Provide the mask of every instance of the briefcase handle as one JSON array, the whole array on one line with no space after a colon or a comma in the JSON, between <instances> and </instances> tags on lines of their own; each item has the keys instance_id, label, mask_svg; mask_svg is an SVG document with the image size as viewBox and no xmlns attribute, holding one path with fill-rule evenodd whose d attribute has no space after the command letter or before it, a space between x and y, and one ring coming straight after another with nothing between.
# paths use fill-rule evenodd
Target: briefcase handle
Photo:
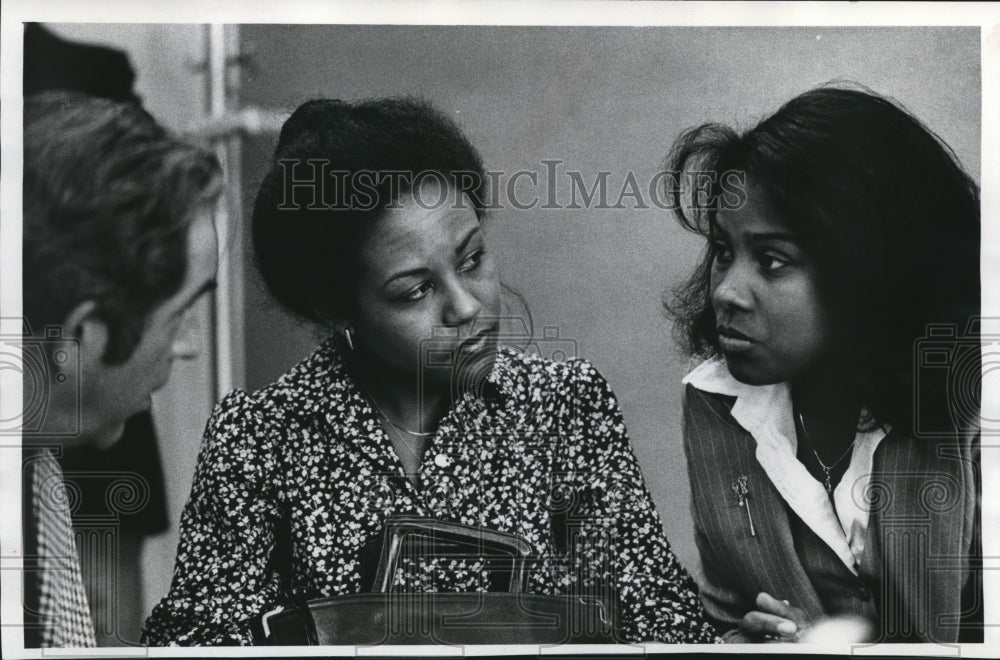
<instances>
[{"instance_id":1,"label":"briefcase handle","mask_svg":"<svg viewBox=\"0 0 1000 660\"><path fill-rule=\"evenodd\" d=\"M466 547L480 554L494 558L498 555L508 555L511 561L511 577L509 591L513 593L523 592L525 588L527 559L531 553L531 546L521 537L476 526L466 525L417 516L393 516L386 521L383 544L373 587L373 592L388 593L400 561L404 544L411 537L420 537L435 541L442 541Z\"/></svg>"},{"instance_id":2,"label":"briefcase handle","mask_svg":"<svg viewBox=\"0 0 1000 660\"><path fill-rule=\"evenodd\" d=\"M519 536L495 531L481 527L443 521L425 517L404 515L390 517L385 524L379 560L372 591L376 593L388 593L401 558L405 540L414 536L466 546L485 556L508 555L511 561L511 578L508 590L512 593L524 593L527 582L527 561L531 553L531 546ZM307 603L301 602L292 607L307 614L303 619L304 633L312 645L317 643L317 633ZM261 623L265 639L271 637L269 619L285 611L286 607L280 605L262 616Z\"/></svg>"}]
</instances>

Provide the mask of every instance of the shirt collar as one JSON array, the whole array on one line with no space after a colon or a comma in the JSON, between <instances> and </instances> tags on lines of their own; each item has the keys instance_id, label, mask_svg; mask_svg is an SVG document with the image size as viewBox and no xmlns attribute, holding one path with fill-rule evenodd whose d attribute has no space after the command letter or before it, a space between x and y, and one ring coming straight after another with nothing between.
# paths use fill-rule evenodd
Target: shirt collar
<instances>
[{"instance_id":1,"label":"shirt collar","mask_svg":"<svg viewBox=\"0 0 1000 660\"><path fill-rule=\"evenodd\" d=\"M483 393L484 397L493 399L502 402L506 402L513 399L520 383L521 369L517 368L521 364L513 359L517 349L501 345L498 349L496 359L490 374L486 379Z\"/></svg>"},{"instance_id":2,"label":"shirt collar","mask_svg":"<svg viewBox=\"0 0 1000 660\"><path fill-rule=\"evenodd\" d=\"M755 437L765 428L772 429L782 435L793 439L793 448L795 435L790 405L790 391L787 383L757 386L741 383L732 376L722 358L713 358L702 363L688 374L682 382L703 391L737 398L731 413L738 423ZM787 419L782 415L774 415L776 408L782 411L784 401L788 401Z\"/></svg>"}]
</instances>

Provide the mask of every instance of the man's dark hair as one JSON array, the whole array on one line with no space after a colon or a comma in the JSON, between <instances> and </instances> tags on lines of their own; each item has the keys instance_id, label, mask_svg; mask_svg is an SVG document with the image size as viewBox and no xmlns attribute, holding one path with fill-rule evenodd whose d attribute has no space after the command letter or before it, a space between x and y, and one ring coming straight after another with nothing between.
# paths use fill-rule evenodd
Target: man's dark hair
<instances>
[{"instance_id":1,"label":"man's dark hair","mask_svg":"<svg viewBox=\"0 0 1000 660\"><path fill-rule=\"evenodd\" d=\"M195 206L210 202L219 191L221 169L213 154L171 136L139 105L95 98L73 92L55 91L25 98L24 106L23 261L24 315L33 329L62 323L75 306L90 299L96 302L97 314L109 325L109 344L103 359L110 364L125 362L141 339L147 316L156 306L179 290L187 270L187 236Z\"/></svg>"}]
</instances>

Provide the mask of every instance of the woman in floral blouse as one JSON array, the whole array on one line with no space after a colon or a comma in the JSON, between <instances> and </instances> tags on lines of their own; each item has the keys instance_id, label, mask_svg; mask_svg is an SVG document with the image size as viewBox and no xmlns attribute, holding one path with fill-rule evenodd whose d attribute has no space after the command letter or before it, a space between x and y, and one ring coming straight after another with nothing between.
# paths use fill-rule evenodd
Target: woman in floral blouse
<instances>
[{"instance_id":1,"label":"woman in floral blouse","mask_svg":"<svg viewBox=\"0 0 1000 660\"><path fill-rule=\"evenodd\" d=\"M280 604L363 591L365 548L379 538L388 517L407 513L519 535L541 561L529 575L528 591L541 594L580 594L600 587L615 595L620 641L715 642L691 580L671 552L633 454L616 399L601 375L585 360L555 362L499 343L502 287L481 232L487 183L478 154L451 121L423 101L381 100L352 104L320 99L303 104L283 126L272 169L264 179L253 209L253 235L258 267L273 296L292 312L328 328L331 335L314 354L260 392L233 391L217 407L207 426L191 496L184 513L172 588L147 620L143 638L151 645L251 644L258 640L260 617ZM396 591L484 591L487 577L483 563L425 559L396 575Z\"/></svg>"}]
</instances>

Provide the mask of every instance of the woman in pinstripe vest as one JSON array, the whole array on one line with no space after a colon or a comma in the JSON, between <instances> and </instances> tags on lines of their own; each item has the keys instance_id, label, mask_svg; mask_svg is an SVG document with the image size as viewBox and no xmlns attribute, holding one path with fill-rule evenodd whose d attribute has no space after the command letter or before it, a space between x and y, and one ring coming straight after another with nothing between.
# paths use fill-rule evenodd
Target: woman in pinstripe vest
<instances>
[{"instance_id":1,"label":"woman in pinstripe vest","mask_svg":"<svg viewBox=\"0 0 1000 660\"><path fill-rule=\"evenodd\" d=\"M752 129L743 132L708 123L683 133L668 156L668 170L682 174L668 184L681 224L708 239L704 261L668 302L689 353L705 360L685 377L685 434L696 536L704 569L701 594L706 609L730 641L813 641L836 622L854 624L855 638L882 641L974 641L982 638L978 453L981 352L978 327L980 210L978 188L948 146L899 104L860 87L825 86L797 96ZM694 193L682 184L694 172L710 172L711 187Z\"/></svg>"}]
</instances>

